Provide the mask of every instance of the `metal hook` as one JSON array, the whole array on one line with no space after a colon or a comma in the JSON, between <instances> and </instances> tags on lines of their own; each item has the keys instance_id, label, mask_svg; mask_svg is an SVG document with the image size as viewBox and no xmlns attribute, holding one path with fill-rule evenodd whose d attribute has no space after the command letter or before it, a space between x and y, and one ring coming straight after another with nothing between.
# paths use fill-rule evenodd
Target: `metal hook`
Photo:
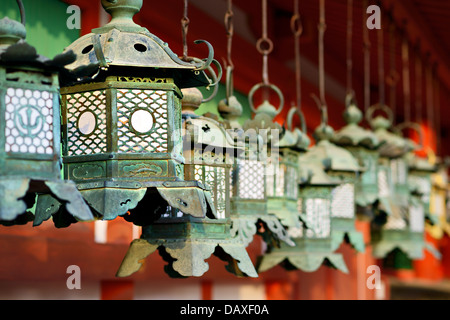
<instances>
[{"instance_id":1,"label":"metal hook","mask_svg":"<svg viewBox=\"0 0 450 320\"><path fill-rule=\"evenodd\" d=\"M301 121L301 129L303 133L306 133L306 123L304 115L302 111L295 106L294 106L288 111L287 120L287 126L289 131L292 131L292 122L294 114L297 114L299 117Z\"/></svg>"},{"instance_id":2,"label":"metal hook","mask_svg":"<svg viewBox=\"0 0 450 320\"><path fill-rule=\"evenodd\" d=\"M26 21L25 9L22 1L22 0L16 0L18 5L21 17L21 22L25 27Z\"/></svg>"},{"instance_id":3,"label":"metal hook","mask_svg":"<svg viewBox=\"0 0 450 320\"><path fill-rule=\"evenodd\" d=\"M202 60L202 64L197 66L196 67L195 71L200 71L204 70L210 66L214 59L214 49L210 43L208 41L204 40L195 40L194 43L197 44L204 43L207 45L209 52L208 57Z\"/></svg>"},{"instance_id":4,"label":"metal hook","mask_svg":"<svg viewBox=\"0 0 450 320\"><path fill-rule=\"evenodd\" d=\"M315 94L311 94L311 96L316 103L321 113L321 125L327 125L328 123L328 119L327 108L326 104L321 101Z\"/></svg>"}]
</instances>

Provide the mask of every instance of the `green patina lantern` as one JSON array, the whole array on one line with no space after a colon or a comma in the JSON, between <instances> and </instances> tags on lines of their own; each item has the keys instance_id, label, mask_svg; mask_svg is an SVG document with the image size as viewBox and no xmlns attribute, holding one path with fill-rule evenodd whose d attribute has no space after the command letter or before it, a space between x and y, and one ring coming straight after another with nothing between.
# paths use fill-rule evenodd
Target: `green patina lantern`
<instances>
[{"instance_id":1,"label":"green patina lantern","mask_svg":"<svg viewBox=\"0 0 450 320\"><path fill-rule=\"evenodd\" d=\"M169 49L168 45L144 28L133 22L133 16L142 8L143 0L121 0L113 1L101 0L103 7L113 17L109 23L80 38L67 48L77 54L77 60L68 66L73 76L65 76L61 93L62 97L64 174L66 179L72 179L92 209L100 219L110 220L123 215L127 221L143 226L150 224L165 213L166 205L196 217L205 217L209 206L204 190L197 181L184 181L182 147L181 88L214 85L204 71L214 61L212 47L204 40L211 52L206 60L192 59L188 62L180 59ZM53 212L55 199L42 199L41 211L44 220Z\"/></svg>"},{"instance_id":2,"label":"green patina lantern","mask_svg":"<svg viewBox=\"0 0 450 320\"><path fill-rule=\"evenodd\" d=\"M421 200L421 191L416 189L411 194L407 155L416 148L411 141L389 131L392 126L392 112L386 105L374 105L368 111L368 119L380 141L383 143L379 150L380 153L378 175L379 199L377 206L378 216L372 223L372 232L373 254L375 258L383 258L393 251L400 251L410 259L420 259L423 255L424 241L423 237L424 219L424 206ZM377 110L382 110L387 114L387 118L380 115L375 118L371 115Z\"/></svg>"},{"instance_id":3,"label":"green patina lantern","mask_svg":"<svg viewBox=\"0 0 450 320\"><path fill-rule=\"evenodd\" d=\"M284 131L283 136L275 147L272 155L272 149L269 149L269 160L275 159L274 163L268 161L267 168L268 173L266 176L268 212L277 216L285 228L300 228L305 221L305 216L297 209L299 171L298 162L298 157L307 150L310 143L310 138L302 132L306 132L306 126L303 115L298 108L292 106L287 115L287 130ZM302 125L302 130L296 128L292 129L292 121L295 114L299 115Z\"/></svg>"},{"instance_id":4,"label":"green patina lantern","mask_svg":"<svg viewBox=\"0 0 450 320\"><path fill-rule=\"evenodd\" d=\"M298 159L298 179L297 210L301 217L300 227L288 227L288 233L295 242L295 247L289 247L282 243L280 248L269 246L264 255L259 258L257 268L258 272L262 272L279 265L288 270L301 270L307 272L313 272L323 265L335 268L347 274L348 270L342 255L334 252L332 231L334 227L331 215L332 211L333 192L339 184L338 180L328 175L323 162L317 158L317 153L313 147L308 150L309 140L305 138L297 142L301 149ZM298 136L307 136L298 130ZM321 126L315 133L321 132L323 127Z\"/></svg>"},{"instance_id":5,"label":"green patina lantern","mask_svg":"<svg viewBox=\"0 0 450 320\"><path fill-rule=\"evenodd\" d=\"M267 145L276 140L281 130L280 126L272 121L283 104L282 94L276 87L272 86L280 97L280 106L278 111L266 100L256 111L251 101L254 93L260 86L256 85L249 93L249 99L251 108L256 114L253 120L247 120L242 127L236 120L242 112L242 105L232 96L220 102L219 111L226 122L226 127L236 143L244 150L239 157L235 157L231 177L232 195L230 201L231 205L232 235L247 245L252 241L255 234L260 234L266 243L276 243L285 242L292 246L293 244L286 231L277 216L268 212L266 190L266 181L268 157Z\"/></svg>"},{"instance_id":6,"label":"green patina lantern","mask_svg":"<svg viewBox=\"0 0 450 320\"><path fill-rule=\"evenodd\" d=\"M355 199L357 216L362 219L372 219L374 215L373 206L378 199L379 194L378 189L378 180L377 176L378 170L378 165L380 141L373 131L365 129L358 125L361 121L363 116L354 99L353 95L349 94L346 98L346 109L344 113L344 118L347 123L347 125L340 129L333 137L332 141L337 145L347 150L357 159L359 163L364 169L360 177L355 183Z\"/></svg>"},{"instance_id":7,"label":"green patina lantern","mask_svg":"<svg viewBox=\"0 0 450 320\"><path fill-rule=\"evenodd\" d=\"M143 228L143 233L140 240L135 241L136 247L124 261L118 274L124 276L136 271L140 268L139 261L158 249L169 264L166 269L170 275L175 277L186 276L202 276L209 268L205 260L209 258L212 254L229 263L226 268L235 275L257 277L256 271L243 243L231 235L230 204L230 173L234 157L241 151L234 143L232 138L218 121L206 116L198 116L194 112L202 102L203 97L200 91L195 88L183 89L183 121L184 136L183 152L185 160L184 172L186 180L198 181L205 189L204 194L211 205L205 217L194 217L174 208L168 208L168 212L155 222Z\"/></svg>"},{"instance_id":8,"label":"green patina lantern","mask_svg":"<svg viewBox=\"0 0 450 320\"><path fill-rule=\"evenodd\" d=\"M263 272L279 264L287 270L301 270L307 272L313 272L323 265L335 268L345 273L349 272L344 260L342 254L333 252L332 245L332 226L331 213L332 191L339 184L325 172L321 163L309 159L309 151L299 156L299 177L297 207L299 212L304 215L306 224L302 224L300 228L296 228L292 227L288 229L289 234L294 241L296 247L291 247L282 243L279 249L270 245L263 256L259 258L257 266L258 272Z\"/></svg>"},{"instance_id":9,"label":"green patina lantern","mask_svg":"<svg viewBox=\"0 0 450 320\"><path fill-rule=\"evenodd\" d=\"M34 225L40 224L29 210L35 203L36 194L41 193L51 194L65 208L69 220L92 220L93 216L73 182L61 180L59 85L58 74L64 71L64 67L75 59L74 53L69 51L51 60L37 54L36 50L25 41L26 31L23 24L6 17L0 20L0 122L0 200L0 224L6 225L23 224L35 219ZM21 1L17 1L21 10L22 22L24 23L24 9ZM58 222L60 216L54 218L55 226L60 226Z\"/></svg>"},{"instance_id":10,"label":"green patina lantern","mask_svg":"<svg viewBox=\"0 0 450 320\"><path fill-rule=\"evenodd\" d=\"M316 145L311 148L308 153L308 157L309 161L323 163L324 169L331 178L336 180L338 184L332 191L331 207L332 233L332 247L333 251L339 248L339 247L344 240L352 245L358 252L364 252L365 248L364 242L362 234L355 229L356 211L355 190L355 186L363 169L359 164L357 159L347 150L338 146L332 142L334 131L327 123L326 116L326 106L322 106L324 117L321 125L314 131L314 137L316 140Z\"/></svg>"}]
</instances>

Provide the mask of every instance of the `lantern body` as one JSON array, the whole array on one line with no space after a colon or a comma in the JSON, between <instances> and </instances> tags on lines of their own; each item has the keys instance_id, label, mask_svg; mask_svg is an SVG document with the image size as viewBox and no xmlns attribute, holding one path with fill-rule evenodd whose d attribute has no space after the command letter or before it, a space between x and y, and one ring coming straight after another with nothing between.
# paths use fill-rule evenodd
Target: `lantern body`
<instances>
[{"instance_id":1,"label":"lantern body","mask_svg":"<svg viewBox=\"0 0 450 320\"><path fill-rule=\"evenodd\" d=\"M0 193L0 224L11 225L18 223L23 224L33 219L35 227L51 216L43 218L38 210L34 215L26 211L34 206L36 194L50 194L62 201L70 216L64 218L83 220L93 220L93 215L82 199L73 182L61 180L60 127L59 91L58 73L75 58L72 52L58 56L51 60L37 54L35 49L24 41L26 28L19 23L4 17L0 22L0 27L3 31L0 37L0 127Z\"/></svg>"},{"instance_id":2,"label":"lantern body","mask_svg":"<svg viewBox=\"0 0 450 320\"><path fill-rule=\"evenodd\" d=\"M287 232L277 216L268 212L266 177L268 173L267 164L269 158L273 158L268 151L271 140L276 141L279 136L279 125L273 123L273 118L262 109L261 113L256 114L253 120L246 120L243 127L227 128L236 142L243 150L239 156L235 157L231 173L231 205L232 235L247 245L252 241L255 234L260 234L266 243L270 242L276 245L283 241L293 246L292 240L288 237ZM230 114L233 118L236 112L230 112L230 106L221 104L220 108L226 119Z\"/></svg>"},{"instance_id":3,"label":"lantern body","mask_svg":"<svg viewBox=\"0 0 450 320\"><path fill-rule=\"evenodd\" d=\"M258 151L257 145L247 144L245 150L240 157L236 157L233 166L231 176L231 182L232 190L231 203L232 235L247 245L252 241L255 234L259 233L259 226L264 226L262 236L265 242L272 242L278 245L283 242L293 245L292 240L288 237L287 232L276 215L268 213L266 191L266 160L264 160L263 154Z\"/></svg>"},{"instance_id":4,"label":"lantern body","mask_svg":"<svg viewBox=\"0 0 450 320\"><path fill-rule=\"evenodd\" d=\"M66 177L80 184L102 183L113 180L118 183L122 181L175 181L183 178L181 150L181 118L180 91L171 79L161 79L122 77L108 77L105 82L92 85L78 85L61 89L64 134L63 146Z\"/></svg>"},{"instance_id":5,"label":"lantern body","mask_svg":"<svg viewBox=\"0 0 450 320\"><path fill-rule=\"evenodd\" d=\"M331 209L330 216L333 221L332 226L333 251L337 249L344 240L348 239L349 243L358 251L363 252L365 248L362 234L355 229L356 212L355 195L355 184L360 172L363 171L357 160L349 151L330 142L330 139L321 139L310 151L310 161L316 161L324 164L324 168L331 179L335 180L339 184L332 190Z\"/></svg>"},{"instance_id":6,"label":"lantern body","mask_svg":"<svg viewBox=\"0 0 450 320\"><path fill-rule=\"evenodd\" d=\"M267 210L278 217L283 225L288 228L292 227L299 228L301 218L298 210L297 209L298 187L298 160L299 152L288 148L281 148L278 161L272 162L270 157L267 166L266 184L267 188Z\"/></svg>"},{"instance_id":7,"label":"lantern body","mask_svg":"<svg viewBox=\"0 0 450 320\"><path fill-rule=\"evenodd\" d=\"M363 117L362 113L353 101L353 97L349 96L347 101L348 105L344 113L344 119L348 124L335 133L332 139L333 143L347 150L356 158L358 162L364 169L359 178L355 180L355 200L357 207L357 211L361 217L367 216L371 220L373 217L372 206L378 198L378 185L377 181L378 161L379 156L378 149L380 145L380 141L374 132L363 128L359 124Z\"/></svg>"}]
</instances>

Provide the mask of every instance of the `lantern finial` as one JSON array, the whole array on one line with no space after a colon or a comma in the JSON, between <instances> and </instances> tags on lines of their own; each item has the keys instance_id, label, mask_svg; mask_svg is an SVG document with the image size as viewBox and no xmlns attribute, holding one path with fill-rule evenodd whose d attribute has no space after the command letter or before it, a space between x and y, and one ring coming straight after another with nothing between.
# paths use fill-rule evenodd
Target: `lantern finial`
<instances>
[{"instance_id":1,"label":"lantern finial","mask_svg":"<svg viewBox=\"0 0 450 320\"><path fill-rule=\"evenodd\" d=\"M109 25L118 25L116 24L125 25L137 25L133 21L134 15L139 12L143 4L143 0L102 0L102 5L105 10L110 14L112 18Z\"/></svg>"},{"instance_id":2,"label":"lantern finial","mask_svg":"<svg viewBox=\"0 0 450 320\"><path fill-rule=\"evenodd\" d=\"M15 43L20 40L25 39L26 35L26 31L24 25L14 20L13 20L6 17L0 20L0 47L6 45L10 45Z\"/></svg>"}]
</instances>

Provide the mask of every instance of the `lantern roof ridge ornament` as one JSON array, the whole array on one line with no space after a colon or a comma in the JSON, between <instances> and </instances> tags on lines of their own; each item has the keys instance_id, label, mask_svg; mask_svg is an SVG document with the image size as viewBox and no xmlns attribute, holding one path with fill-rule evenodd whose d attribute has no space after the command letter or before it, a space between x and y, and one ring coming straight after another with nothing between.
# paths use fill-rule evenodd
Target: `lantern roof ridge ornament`
<instances>
[{"instance_id":1,"label":"lantern roof ridge ornament","mask_svg":"<svg viewBox=\"0 0 450 320\"><path fill-rule=\"evenodd\" d=\"M332 140L338 145L345 146L361 146L373 150L378 148L381 144L381 143L375 133L360 126L359 124L363 118L362 111L358 107L354 98L354 94L348 94L346 97L346 108L343 114L344 120L346 121L347 125L342 128L338 131L336 133Z\"/></svg>"},{"instance_id":2,"label":"lantern roof ridge ornament","mask_svg":"<svg viewBox=\"0 0 450 320\"><path fill-rule=\"evenodd\" d=\"M163 69L176 69L182 74L174 80L180 88L203 86L210 86L212 82L203 71L213 62L218 65L214 59L214 49L206 40L195 40L195 44L205 43L209 50L208 58L203 59L193 58L188 61L182 60L169 48L168 44L150 32L144 27L140 26L133 21L133 16L140 11L144 0L101 0L103 7L112 17L111 21L104 26L94 29L88 34L81 37L67 47L65 51L72 50L78 55L75 62L71 63L68 67L77 79L66 79L67 82L92 81L100 71L106 71L111 67L129 67Z\"/></svg>"},{"instance_id":3,"label":"lantern roof ridge ornament","mask_svg":"<svg viewBox=\"0 0 450 320\"><path fill-rule=\"evenodd\" d=\"M391 158L395 158L400 157L404 155L410 151L414 149L412 142L394 133L389 131L393 124L393 113L387 105L381 104L373 104L368 110L366 115L367 119L374 131L376 135L382 144L379 149L380 155L385 156ZM373 113L378 110L384 111L387 117L379 115L373 119Z\"/></svg>"},{"instance_id":4,"label":"lantern roof ridge ornament","mask_svg":"<svg viewBox=\"0 0 450 320\"><path fill-rule=\"evenodd\" d=\"M322 119L321 123L315 130L313 135L317 143L309 149L305 157L313 161L317 161L323 164L325 170L354 172L361 172L365 170L359 165L358 161L351 153L351 152L337 145L332 142L335 131L332 127L328 125L327 106L319 101L318 99L315 99L318 106L321 111Z\"/></svg>"}]
</instances>

